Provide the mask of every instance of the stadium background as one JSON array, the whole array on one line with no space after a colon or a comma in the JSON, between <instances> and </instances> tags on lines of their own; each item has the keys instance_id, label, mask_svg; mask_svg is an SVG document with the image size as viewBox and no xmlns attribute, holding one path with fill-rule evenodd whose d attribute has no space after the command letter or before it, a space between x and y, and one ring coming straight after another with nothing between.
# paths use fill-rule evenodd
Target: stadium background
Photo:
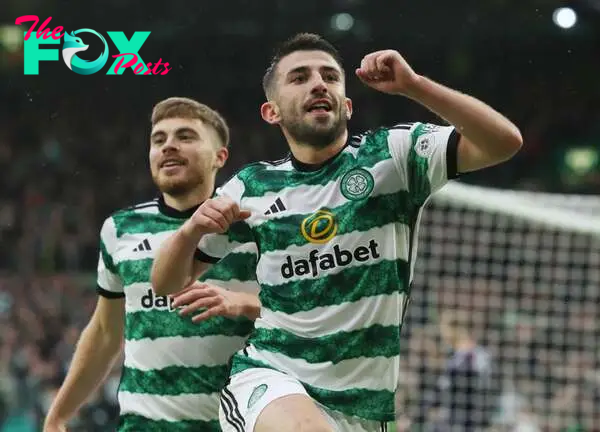
<instances>
[{"instance_id":1,"label":"stadium background","mask_svg":"<svg viewBox=\"0 0 600 432\"><path fill-rule=\"evenodd\" d=\"M425 0L418 2L350 0L175 2L112 0L75 3L52 0L3 0L0 11L0 329L0 431L35 431L62 379L80 331L95 304L94 281L99 227L104 217L116 209L154 196L147 165L148 118L153 104L168 96L190 96L221 110L232 128L231 159L218 178L221 182L247 161L281 158L287 148L278 131L261 122L258 109L263 97L259 81L275 43L299 31L318 31L340 47L349 73L348 92L356 107L351 132L403 121L440 121L425 110L406 100L378 94L360 85L351 72L364 54L376 49L397 48L419 72L482 99L512 118L522 130L526 146L516 158L500 167L463 177L462 182L496 188L570 194L596 195L600 186L600 1L511 0L444 2ZM403 383L399 401L403 414L418 424L423 396L433 389L446 355L439 337L436 311L459 306L478 307L477 337L488 346L499 366L498 390L504 397L494 430L565 430L578 427L591 431L600 428L599 285L600 247L590 235L565 234L563 230L549 231L554 238L584 239L582 248L574 252L559 242L543 243L545 232L513 224L512 219L474 214L474 236L489 235L490 260L498 247L507 256L523 246L503 239L525 233L534 238L533 252L549 249L566 254L566 261L545 263L551 270L562 264L567 272L576 267L578 275L561 280L531 277L532 291L500 271L475 277L468 269L450 280L443 270L458 263L464 212L441 206L424 219L424 267L420 268L405 331ZM83 77L68 70L62 61L41 63L39 76L23 75L22 33L29 25L14 26L15 18L28 14L53 18L49 27L90 28L100 31L152 32L140 53L145 62L168 61L174 69L164 76L136 77L129 70L121 76L92 75ZM110 431L117 411L114 397L120 375L117 367L76 422L79 431ZM574 27L563 29L552 20L556 8L570 5L579 17ZM428 230L434 223L444 225L449 214L459 218L448 230ZM516 269L540 265L517 258ZM436 242L445 245L444 252L432 261ZM92 43L87 59L95 58L100 50Z\"/></svg>"}]
</instances>

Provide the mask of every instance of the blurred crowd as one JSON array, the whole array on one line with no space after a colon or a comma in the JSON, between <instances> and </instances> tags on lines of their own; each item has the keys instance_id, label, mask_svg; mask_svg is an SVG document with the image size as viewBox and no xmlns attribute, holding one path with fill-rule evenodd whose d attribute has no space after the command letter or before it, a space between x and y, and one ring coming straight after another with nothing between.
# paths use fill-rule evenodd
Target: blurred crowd
<instances>
[{"instance_id":1,"label":"blurred crowd","mask_svg":"<svg viewBox=\"0 0 600 432\"><path fill-rule=\"evenodd\" d=\"M71 274L45 277L4 277L0 279L0 325L2 329L0 348L0 431L15 432L33 432L38 431L52 400L64 377L81 331L89 319L96 303L95 282L92 276ZM75 421L73 431L113 431L118 413L116 394L120 377L118 364L105 383L91 399L89 406L82 410L81 417Z\"/></svg>"}]
</instances>

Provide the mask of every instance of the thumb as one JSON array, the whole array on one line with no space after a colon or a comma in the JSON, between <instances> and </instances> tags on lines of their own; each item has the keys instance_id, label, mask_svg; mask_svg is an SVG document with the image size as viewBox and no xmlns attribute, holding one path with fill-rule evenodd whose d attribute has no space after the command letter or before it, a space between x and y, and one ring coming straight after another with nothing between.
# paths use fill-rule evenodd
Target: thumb
<instances>
[{"instance_id":1,"label":"thumb","mask_svg":"<svg viewBox=\"0 0 600 432\"><path fill-rule=\"evenodd\" d=\"M367 78L367 74L361 69L363 68L358 68L355 70L355 74L356 74L358 78L363 79Z\"/></svg>"},{"instance_id":2,"label":"thumb","mask_svg":"<svg viewBox=\"0 0 600 432\"><path fill-rule=\"evenodd\" d=\"M359 68L358 67L355 71L356 76L364 83L366 84L370 84L373 81L363 69Z\"/></svg>"},{"instance_id":3,"label":"thumb","mask_svg":"<svg viewBox=\"0 0 600 432\"><path fill-rule=\"evenodd\" d=\"M242 220L246 219L251 216L251 212L248 210L241 209L236 220Z\"/></svg>"}]
</instances>

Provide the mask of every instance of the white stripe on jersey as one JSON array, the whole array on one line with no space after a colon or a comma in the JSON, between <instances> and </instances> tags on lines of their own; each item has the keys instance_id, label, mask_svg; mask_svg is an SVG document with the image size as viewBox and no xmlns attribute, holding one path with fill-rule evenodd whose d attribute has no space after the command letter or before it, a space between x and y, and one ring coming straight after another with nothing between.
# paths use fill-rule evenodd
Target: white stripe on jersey
<instances>
[{"instance_id":1,"label":"white stripe on jersey","mask_svg":"<svg viewBox=\"0 0 600 432\"><path fill-rule=\"evenodd\" d=\"M119 401L121 408L121 414L136 414L154 420L178 421L183 420L192 420L209 421L218 419L219 393L186 395L167 396L149 395L121 391L118 396Z\"/></svg>"},{"instance_id":2,"label":"white stripe on jersey","mask_svg":"<svg viewBox=\"0 0 600 432\"><path fill-rule=\"evenodd\" d=\"M125 346L125 366L144 371L165 368L171 366L196 367L201 366L214 366L227 364L233 351L243 348L246 338L218 335L216 336L190 337L166 337L155 339L128 340Z\"/></svg>"},{"instance_id":3,"label":"white stripe on jersey","mask_svg":"<svg viewBox=\"0 0 600 432\"><path fill-rule=\"evenodd\" d=\"M174 234L177 230L171 230L154 234L146 233L138 233L134 234L124 233L118 240L118 247L113 253L113 259L115 264L125 261L131 260L154 259L155 256L162 243ZM143 240L147 240L150 245L150 249L134 250Z\"/></svg>"},{"instance_id":4,"label":"white stripe on jersey","mask_svg":"<svg viewBox=\"0 0 600 432\"><path fill-rule=\"evenodd\" d=\"M349 332L366 328L373 325L391 326L396 325L402 314L403 295L395 293L388 295L382 295L363 298L355 302L315 308L308 311L299 312L292 314L287 314L263 308L261 312L261 316L255 323L256 328L263 328L274 329L283 328L301 337L314 338L326 336L331 334L331 329L335 328L337 332ZM398 307L384 307L384 305L394 305ZM375 313L381 309L384 313Z\"/></svg>"},{"instance_id":5,"label":"white stripe on jersey","mask_svg":"<svg viewBox=\"0 0 600 432\"><path fill-rule=\"evenodd\" d=\"M370 390L387 390L392 391L396 388L399 371L399 355L392 359L383 357L363 358L344 360L333 365L329 362L319 363L309 363L302 359L294 359L274 352L258 350L250 344L246 349L250 357L263 362L283 372L288 373L306 384L334 391L341 391L359 388ZM382 383L380 379L373 377L387 377L392 375L397 379Z\"/></svg>"}]
</instances>

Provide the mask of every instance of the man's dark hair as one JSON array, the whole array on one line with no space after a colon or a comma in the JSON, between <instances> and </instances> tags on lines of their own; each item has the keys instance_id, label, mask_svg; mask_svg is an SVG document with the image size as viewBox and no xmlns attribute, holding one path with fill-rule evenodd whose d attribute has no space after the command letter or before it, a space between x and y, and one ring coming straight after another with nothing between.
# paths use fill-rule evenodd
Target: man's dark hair
<instances>
[{"instance_id":1,"label":"man's dark hair","mask_svg":"<svg viewBox=\"0 0 600 432\"><path fill-rule=\"evenodd\" d=\"M270 64L263 77L263 89L268 98L272 93L273 85L276 75L276 69L278 64L282 58L296 51L322 51L331 55L343 71L342 60L339 51L333 45L318 34L308 33L299 33L284 42L276 48L275 53L271 60Z\"/></svg>"}]
</instances>

